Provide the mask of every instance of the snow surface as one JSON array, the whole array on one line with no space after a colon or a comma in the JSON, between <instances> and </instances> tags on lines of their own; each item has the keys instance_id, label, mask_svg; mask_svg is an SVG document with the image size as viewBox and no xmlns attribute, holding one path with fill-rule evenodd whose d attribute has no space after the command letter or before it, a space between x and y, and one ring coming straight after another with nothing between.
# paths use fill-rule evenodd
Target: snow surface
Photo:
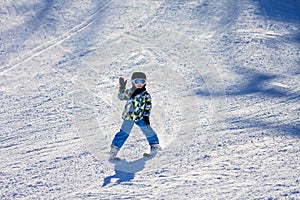
<instances>
[{"instance_id":1,"label":"snow surface","mask_svg":"<svg viewBox=\"0 0 300 200\"><path fill-rule=\"evenodd\" d=\"M300 199L300 75L300 0L151 0L147 1L135 0L76 0L70 1L36 0L0 1L1 44L0 55L0 124L1 135L0 152L0 199ZM149 150L145 139L139 129L135 127L120 153L122 160L113 164L107 161L111 141L121 124L121 114L124 103L117 100L118 78L122 76L129 79L133 71L144 71L148 77L148 89L153 99L152 125L159 135L163 151L153 158L141 158L142 153Z\"/></svg>"}]
</instances>

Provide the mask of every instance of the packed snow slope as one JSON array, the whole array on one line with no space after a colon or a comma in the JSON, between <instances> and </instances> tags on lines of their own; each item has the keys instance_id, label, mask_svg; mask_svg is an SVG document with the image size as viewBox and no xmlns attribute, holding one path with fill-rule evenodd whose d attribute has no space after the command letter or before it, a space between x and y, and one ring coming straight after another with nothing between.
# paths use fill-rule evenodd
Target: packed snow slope
<instances>
[{"instance_id":1,"label":"packed snow slope","mask_svg":"<svg viewBox=\"0 0 300 200\"><path fill-rule=\"evenodd\" d=\"M213 199L300 199L300 55L300 0L151 0L147 1L135 0L75 0L71 1L37 0L0 1L1 44L0 55L0 158L0 199ZM147 89L152 94L153 104L151 124L158 134L163 150L153 158L143 158L142 154L150 149L141 131L136 126L120 152L121 161L113 163L107 160L112 139L122 123L121 114L125 102L117 100L118 80L121 76L129 80L133 71L144 71L147 75Z\"/></svg>"}]
</instances>

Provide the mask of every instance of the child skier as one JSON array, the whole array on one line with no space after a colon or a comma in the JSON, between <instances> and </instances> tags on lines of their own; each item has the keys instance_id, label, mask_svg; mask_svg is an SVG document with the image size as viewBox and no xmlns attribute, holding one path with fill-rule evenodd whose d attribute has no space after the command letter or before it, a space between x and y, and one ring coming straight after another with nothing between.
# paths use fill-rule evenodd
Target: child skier
<instances>
[{"instance_id":1,"label":"child skier","mask_svg":"<svg viewBox=\"0 0 300 200\"><path fill-rule=\"evenodd\" d=\"M146 90L146 75L141 72L134 72L131 78L132 86L130 89L126 89L127 79L125 82L124 78L120 77L119 80L120 85L119 89L118 98L121 100L125 100L127 101L122 115L123 123L119 132L115 136L113 140L111 145L110 158L111 160L118 159L117 154L120 149L123 145L127 139L135 123L142 131L146 137L148 142L150 146L150 155L154 155L157 151L161 149L157 135L150 125L149 117L152 106L151 102L151 98L150 94Z\"/></svg>"}]
</instances>

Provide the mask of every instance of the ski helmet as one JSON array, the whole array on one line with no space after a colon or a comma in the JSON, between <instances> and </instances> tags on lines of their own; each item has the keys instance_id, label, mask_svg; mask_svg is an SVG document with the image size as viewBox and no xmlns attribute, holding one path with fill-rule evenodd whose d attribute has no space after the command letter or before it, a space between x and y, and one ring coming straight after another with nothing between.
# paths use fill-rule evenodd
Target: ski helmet
<instances>
[{"instance_id":1,"label":"ski helmet","mask_svg":"<svg viewBox=\"0 0 300 200\"><path fill-rule=\"evenodd\" d=\"M132 75L131 80L138 79L145 79L146 81L146 75L142 72L134 72Z\"/></svg>"}]
</instances>

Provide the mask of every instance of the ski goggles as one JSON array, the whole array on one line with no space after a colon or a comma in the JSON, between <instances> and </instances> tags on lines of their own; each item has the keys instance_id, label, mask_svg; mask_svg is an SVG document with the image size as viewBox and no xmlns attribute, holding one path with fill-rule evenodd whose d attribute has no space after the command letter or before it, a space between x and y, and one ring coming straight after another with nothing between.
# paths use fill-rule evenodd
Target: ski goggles
<instances>
[{"instance_id":1,"label":"ski goggles","mask_svg":"<svg viewBox=\"0 0 300 200\"><path fill-rule=\"evenodd\" d=\"M132 80L132 83L137 84L145 84L146 82L146 80L144 79L136 79Z\"/></svg>"}]
</instances>

